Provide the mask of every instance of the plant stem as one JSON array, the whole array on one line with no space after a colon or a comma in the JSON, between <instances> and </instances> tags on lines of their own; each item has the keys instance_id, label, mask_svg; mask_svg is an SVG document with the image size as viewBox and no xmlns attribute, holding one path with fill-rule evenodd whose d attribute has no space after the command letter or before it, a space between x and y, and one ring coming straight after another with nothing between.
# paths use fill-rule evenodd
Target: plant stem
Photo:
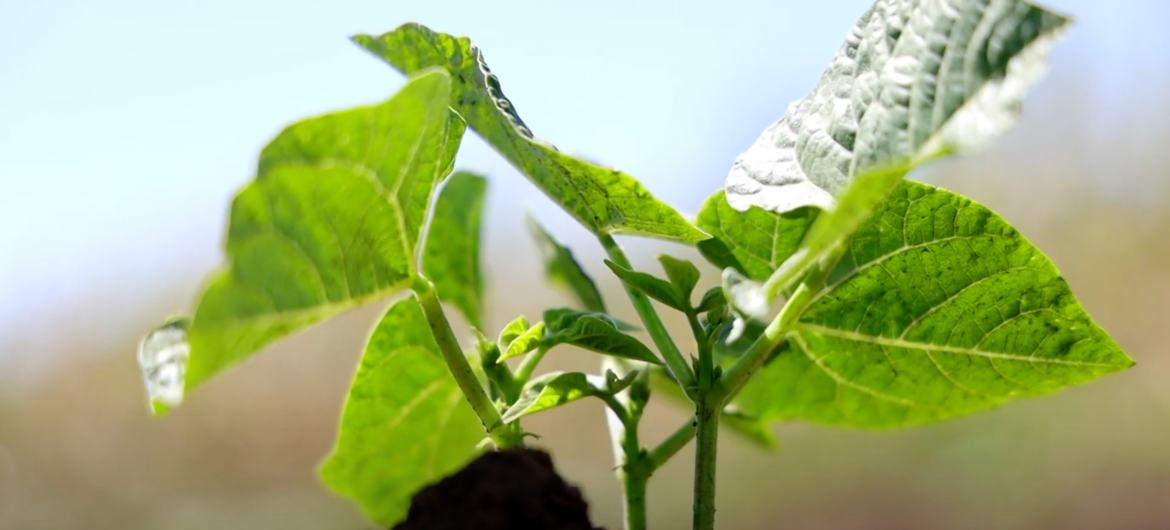
<instances>
[{"instance_id":1,"label":"plant stem","mask_svg":"<svg viewBox=\"0 0 1170 530\"><path fill-rule=\"evenodd\" d=\"M633 473L624 469L621 474L624 498L624 530L646 530L647 525L646 506L646 487L649 476L642 473Z\"/></svg>"},{"instance_id":2,"label":"plant stem","mask_svg":"<svg viewBox=\"0 0 1170 530\"><path fill-rule=\"evenodd\" d=\"M781 343L811 299L815 291L806 284L801 284L766 328L761 336L756 339L732 366L725 370L717 382L711 397L719 403L724 404L743 387L759 367L763 365L770 355Z\"/></svg>"},{"instance_id":3,"label":"plant stem","mask_svg":"<svg viewBox=\"0 0 1170 530\"><path fill-rule=\"evenodd\" d=\"M530 379L536 367L543 358L548 349L542 346L530 353L524 358L514 375L517 382L522 385L527 383Z\"/></svg>"},{"instance_id":4,"label":"plant stem","mask_svg":"<svg viewBox=\"0 0 1170 530\"><path fill-rule=\"evenodd\" d=\"M648 456L649 466L652 471L657 469L663 465L679 451L689 443L691 439L695 436L696 428L694 420L688 422L671 434L658 445L649 451Z\"/></svg>"},{"instance_id":5,"label":"plant stem","mask_svg":"<svg viewBox=\"0 0 1170 530\"><path fill-rule=\"evenodd\" d=\"M721 408L719 403L712 403L708 396L696 406L695 425L696 449L695 460L693 509L693 530L713 530L715 513L715 482L719 416ZM707 394L704 390L701 394Z\"/></svg>"},{"instance_id":6,"label":"plant stem","mask_svg":"<svg viewBox=\"0 0 1170 530\"><path fill-rule=\"evenodd\" d=\"M509 432L505 427L499 412L479 382L459 345L439 300L433 284L424 278L418 277L415 281L412 288L421 305L442 356L449 370L468 402L479 418L487 433L499 448L504 448L522 445L522 437Z\"/></svg>"},{"instance_id":7,"label":"plant stem","mask_svg":"<svg viewBox=\"0 0 1170 530\"><path fill-rule=\"evenodd\" d=\"M693 395L694 376L685 358L673 341L650 301L643 293L623 284L630 300L650 336L657 347L666 364L668 370L683 389L684 393L689 397ZM624 253L612 236L606 234L598 236L610 260L620 266L632 270L632 266Z\"/></svg>"},{"instance_id":8,"label":"plant stem","mask_svg":"<svg viewBox=\"0 0 1170 530\"><path fill-rule=\"evenodd\" d=\"M618 474L622 487L624 506L624 530L645 530L647 525L646 514L646 485L652 470L647 464L647 458L640 445L637 427L640 417L640 409L631 405L630 390L603 398L607 405L607 422L613 444L614 461L618 466ZM621 376L628 372L629 368L626 363L617 360L607 359L603 365ZM643 382L635 381L634 385L643 384Z\"/></svg>"}]
</instances>

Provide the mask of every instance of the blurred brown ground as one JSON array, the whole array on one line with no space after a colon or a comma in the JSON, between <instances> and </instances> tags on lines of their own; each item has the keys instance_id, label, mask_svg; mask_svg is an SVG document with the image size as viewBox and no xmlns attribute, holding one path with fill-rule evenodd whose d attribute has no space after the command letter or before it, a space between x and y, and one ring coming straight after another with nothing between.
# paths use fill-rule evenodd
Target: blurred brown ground
<instances>
[{"instance_id":1,"label":"blurred brown ground","mask_svg":"<svg viewBox=\"0 0 1170 530\"><path fill-rule=\"evenodd\" d=\"M1113 138L1107 150L1073 131L1091 129L1090 115L1078 109L1084 98L1050 81L1031 101L1028 119L988 153L941 164L918 176L971 196L1000 212L1054 258L1089 311L1139 361L1135 369L1049 397L1026 401L985 414L905 431L872 433L793 424L776 427L781 449L769 455L725 434L719 464L719 523L725 529L1147 529L1170 528L1170 297L1170 155L1164 147L1170 131L1164 120L1170 105L1131 109L1134 138ZM57 318L6 333L0 351L33 351L48 365L0 375L0 528L18 530L63 529L369 529L351 504L333 496L317 483L314 468L331 443L341 401L368 326L377 318L379 307L361 309L284 341L203 388L171 416L156 420L147 415L133 354L139 334L171 309L187 307L189 292L162 292L153 300L118 300L115 285L64 302ZM583 486L598 523L619 528L618 497L600 406L587 401L531 419L564 475ZM517 229L507 217L493 225L489 264L492 325L499 326L516 314L538 315L543 307L565 303L553 290L529 284L540 272L529 242L500 235ZM654 528L684 528L689 522L690 449L651 480L650 513ZM622 315L632 316L613 280L602 277L597 248L576 239L578 254L604 285L608 300ZM661 405L650 412L643 437L655 441L684 419L684 412ZM585 352L557 351L552 366L591 369L597 359ZM625 239L642 265L649 269L653 252L671 247ZM105 328L101 341L67 330ZM712 189L723 175L709 175Z\"/></svg>"}]
</instances>

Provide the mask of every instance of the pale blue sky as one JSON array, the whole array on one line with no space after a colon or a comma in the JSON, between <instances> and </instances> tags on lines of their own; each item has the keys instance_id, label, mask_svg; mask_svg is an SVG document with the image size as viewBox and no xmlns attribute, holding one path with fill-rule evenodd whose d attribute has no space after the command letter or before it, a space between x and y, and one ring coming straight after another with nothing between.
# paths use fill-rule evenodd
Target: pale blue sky
<instances>
[{"instance_id":1,"label":"pale blue sky","mask_svg":"<svg viewBox=\"0 0 1170 530\"><path fill-rule=\"evenodd\" d=\"M867 1L584 2L481 2L410 1L312 2L170 1L44 2L0 0L0 279L0 361L52 348L49 326L66 324L101 341L123 339L125 329L105 330L103 322L139 318L137 308L160 296L194 293L204 273L220 262L219 245L229 197L251 177L257 150L285 124L308 115L387 98L401 83L401 77L348 42L348 34L381 32L413 19L445 32L471 35L534 133L564 149L621 168L641 178L654 193L690 212L720 184L732 159L793 100L808 90ZM1045 122L1029 131L1056 131L1073 126L1110 148L1085 153L1087 161L1110 169L1118 156L1139 157L1155 147L1142 138L1166 137L1165 113L1149 114L1141 102L1165 98L1170 60L1170 2L1063 0L1049 4L1077 16L1079 25L1056 53L1052 75L1040 92L1075 94L1083 108L1072 125L1060 123L1059 106L1024 117ZM518 225L523 208L533 208L573 240L581 235L495 154L473 139L461 154L459 166L484 172L495 178L489 241L503 242ZM503 190L519 190L517 199L504 201Z\"/></svg>"}]
</instances>

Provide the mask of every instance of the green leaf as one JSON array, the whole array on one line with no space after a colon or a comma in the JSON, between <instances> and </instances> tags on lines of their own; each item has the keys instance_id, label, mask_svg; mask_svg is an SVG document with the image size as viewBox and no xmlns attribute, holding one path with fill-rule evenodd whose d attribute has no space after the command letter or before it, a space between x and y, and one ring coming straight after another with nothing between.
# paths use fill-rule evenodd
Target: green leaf
<instances>
[{"instance_id":1,"label":"green leaf","mask_svg":"<svg viewBox=\"0 0 1170 530\"><path fill-rule=\"evenodd\" d=\"M727 302L727 298L721 285L710 288L705 292L701 299L699 304L695 308L695 312L700 314L714 311L726 306Z\"/></svg>"},{"instance_id":2,"label":"green leaf","mask_svg":"<svg viewBox=\"0 0 1170 530\"><path fill-rule=\"evenodd\" d=\"M545 324L542 322L538 322L513 340L509 342L498 361L501 362L527 353L535 349L540 346L544 338Z\"/></svg>"},{"instance_id":3,"label":"green leaf","mask_svg":"<svg viewBox=\"0 0 1170 530\"><path fill-rule=\"evenodd\" d=\"M649 274L630 270L609 260L605 260L605 264L613 271L616 276L629 286L664 304L681 311L689 310L689 306L683 299L675 286L666 281Z\"/></svg>"},{"instance_id":4,"label":"green leaf","mask_svg":"<svg viewBox=\"0 0 1170 530\"><path fill-rule=\"evenodd\" d=\"M480 265L480 249L481 229L487 182L483 177L467 172L457 172L448 179L440 192L434 207L434 214L428 230L422 262L423 272L434 284L440 298L458 308L472 326L482 328L483 309L483 281Z\"/></svg>"},{"instance_id":5,"label":"green leaf","mask_svg":"<svg viewBox=\"0 0 1170 530\"><path fill-rule=\"evenodd\" d=\"M1051 262L1013 228L989 210L961 196L920 184L905 181L858 231L828 286L815 297L789 336L788 345L745 388L736 401L746 414L772 419L797 419L852 426L886 428L934 421L986 409L1023 397L1042 395L1128 367L1133 363L1105 332L1091 320Z\"/></svg>"},{"instance_id":6,"label":"green leaf","mask_svg":"<svg viewBox=\"0 0 1170 530\"><path fill-rule=\"evenodd\" d=\"M325 484L334 491L357 502L371 519L384 526L393 525L405 516L413 494L419 489L459 469L477 455L476 444L483 436L483 428L447 370L418 302L413 298L399 300L386 313L370 337L345 404L336 444L321 466L320 473Z\"/></svg>"},{"instance_id":7,"label":"green leaf","mask_svg":"<svg viewBox=\"0 0 1170 530\"><path fill-rule=\"evenodd\" d=\"M604 380L597 376L591 376L577 372L564 373L554 372L535 378L524 386L519 398L503 415L503 422L510 422L523 417L560 406L587 397L599 394L603 391Z\"/></svg>"},{"instance_id":8,"label":"green leaf","mask_svg":"<svg viewBox=\"0 0 1170 530\"><path fill-rule=\"evenodd\" d=\"M657 257L670 281L678 291L684 304L689 305L690 298L700 278L700 272L691 262L664 254L657 255Z\"/></svg>"},{"instance_id":9,"label":"green leaf","mask_svg":"<svg viewBox=\"0 0 1170 530\"><path fill-rule=\"evenodd\" d=\"M530 230L544 259L546 268L546 275L551 282L568 290L583 308L595 312L605 312L605 306L601 295L594 282L576 260L571 250L561 244L533 219L529 217L528 222Z\"/></svg>"},{"instance_id":10,"label":"green leaf","mask_svg":"<svg viewBox=\"0 0 1170 530\"><path fill-rule=\"evenodd\" d=\"M429 67L440 66L448 69L454 80L454 106L472 128L522 172L549 197L595 234L631 233L652 236L689 243L708 238L671 207L655 198L632 176L619 171L599 166L562 153L551 145L535 139L502 91L499 81L489 70L480 51L467 38L438 33L418 24L407 24L379 37L360 35L353 37L356 43L404 73L411 74Z\"/></svg>"},{"instance_id":11,"label":"green leaf","mask_svg":"<svg viewBox=\"0 0 1170 530\"><path fill-rule=\"evenodd\" d=\"M755 207L741 213L726 202L725 193L721 190L712 195L702 206L696 221L699 227L715 238L699 244L699 249L711 263L721 268L735 268L754 280L763 281L798 249L803 238L819 212L814 208L803 208L779 214Z\"/></svg>"},{"instance_id":12,"label":"green leaf","mask_svg":"<svg viewBox=\"0 0 1170 530\"><path fill-rule=\"evenodd\" d=\"M199 303L190 332L191 354L186 380L189 389L280 337L345 310L387 296L408 285L415 272L415 250L435 185L448 174L464 128L460 119L449 110L450 76L440 69L421 73L387 102L305 120L287 128L262 151L257 179L240 192L233 203L227 240L228 268L212 278Z\"/></svg>"},{"instance_id":13,"label":"green leaf","mask_svg":"<svg viewBox=\"0 0 1170 530\"><path fill-rule=\"evenodd\" d=\"M880 2L863 15L811 94L791 105L783 118L765 130L752 146L735 161L726 181L727 200L740 211L754 205L778 213L806 206L831 209L839 192L848 186L854 176L873 168L909 162L911 166L941 153L977 149L1012 125L1025 92L1043 71L1049 49L1069 25L1069 19L1022 0L955 0L947 2Z\"/></svg>"},{"instance_id":14,"label":"green leaf","mask_svg":"<svg viewBox=\"0 0 1170 530\"><path fill-rule=\"evenodd\" d=\"M500 332L497 339L496 344L501 351L506 350L509 344L529 329L530 325L526 317L522 315L517 317L507 324Z\"/></svg>"},{"instance_id":15,"label":"green leaf","mask_svg":"<svg viewBox=\"0 0 1170 530\"><path fill-rule=\"evenodd\" d=\"M553 309L545 312L544 319L547 331L543 346L550 347L560 344L570 344L595 352L655 364L661 364L660 360L640 341L622 332L627 327L608 315L600 313L582 312L566 309Z\"/></svg>"}]
</instances>

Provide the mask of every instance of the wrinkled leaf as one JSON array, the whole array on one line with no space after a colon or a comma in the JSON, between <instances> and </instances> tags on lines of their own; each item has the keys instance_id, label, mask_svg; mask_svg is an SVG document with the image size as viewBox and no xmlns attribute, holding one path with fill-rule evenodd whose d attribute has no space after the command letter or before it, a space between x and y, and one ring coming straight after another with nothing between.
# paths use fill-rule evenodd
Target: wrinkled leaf
<instances>
[{"instance_id":1,"label":"wrinkled leaf","mask_svg":"<svg viewBox=\"0 0 1170 530\"><path fill-rule=\"evenodd\" d=\"M751 380L735 402L748 414L771 419L802 419L821 423L886 428L933 421L990 408L1018 398L1041 395L1128 367L1133 363L1105 332L1091 320L1051 262L1013 228L989 210L961 196L920 184L905 181L858 231L828 287L813 300L789 337L788 347Z\"/></svg>"},{"instance_id":2,"label":"wrinkled leaf","mask_svg":"<svg viewBox=\"0 0 1170 530\"><path fill-rule=\"evenodd\" d=\"M434 207L434 214L427 233L422 265L425 276L433 282L440 298L458 308L470 324L478 328L482 327L483 309L483 280L480 265L480 250L481 230L487 182L483 177L467 172L457 172L448 179L440 192Z\"/></svg>"},{"instance_id":3,"label":"wrinkled leaf","mask_svg":"<svg viewBox=\"0 0 1170 530\"><path fill-rule=\"evenodd\" d=\"M490 72L479 49L471 45L469 39L435 32L421 25L412 23L380 36L358 35L353 38L356 43L404 73L411 74L425 68L439 66L449 69L454 81L454 107L480 135L523 173L549 197L596 234L638 233L692 244L707 237L671 207L655 198L632 176L619 171L599 166L562 153L551 145L535 139L502 91L498 79Z\"/></svg>"},{"instance_id":4,"label":"wrinkled leaf","mask_svg":"<svg viewBox=\"0 0 1170 530\"><path fill-rule=\"evenodd\" d=\"M420 306L414 298L397 301L388 311L370 337L346 401L335 447L319 468L324 483L334 491L357 502L371 519L384 526L392 525L404 517L414 493L419 489L459 469L476 455L476 444L483 436L483 428L447 370Z\"/></svg>"},{"instance_id":5,"label":"wrinkled leaf","mask_svg":"<svg viewBox=\"0 0 1170 530\"><path fill-rule=\"evenodd\" d=\"M675 286L666 281L649 274L630 270L609 260L605 260L605 264L627 285L668 306L683 311L690 309L683 299Z\"/></svg>"},{"instance_id":6,"label":"wrinkled leaf","mask_svg":"<svg viewBox=\"0 0 1170 530\"><path fill-rule=\"evenodd\" d=\"M577 372L564 373L554 372L535 378L524 386L519 398L503 415L503 422L510 422L525 416L557 407L602 392L605 383L602 378Z\"/></svg>"},{"instance_id":7,"label":"wrinkled leaf","mask_svg":"<svg viewBox=\"0 0 1170 530\"><path fill-rule=\"evenodd\" d=\"M450 75L435 69L412 79L398 94L383 104L344 111L302 121L284 130L261 153L258 176L234 200L227 240L228 268L212 278L199 303L190 332L191 354L186 381L188 389L275 339L357 305L388 296L407 285L415 271L415 250L436 183L448 174L463 131L463 123L449 109Z\"/></svg>"},{"instance_id":8,"label":"wrinkled leaf","mask_svg":"<svg viewBox=\"0 0 1170 530\"><path fill-rule=\"evenodd\" d=\"M640 341L622 332L626 326L609 316L599 313L582 312L564 309L555 309L544 312L544 320L547 331L543 344L546 348L561 344L571 344L592 351L613 356L656 364L661 364L660 360Z\"/></svg>"},{"instance_id":9,"label":"wrinkled leaf","mask_svg":"<svg viewBox=\"0 0 1170 530\"><path fill-rule=\"evenodd\" d=\"M1021 0L878 1L859 21L811 94L791 105L782 119L766 129L751 147L736 160L726 181L727 200L740 211L753 206L780 213L810 205L831 210L837 194L849 184L853 176L870 168L921 160L949 150L966 151L980 146L1011 126L1025 92L1043 71L1049 49L1067 27L1070 19Z\"/></svg>"},{"instance_id":10,"label":"wrinkled leaf","mask_svg":"<svg viewBox=\"0 0 1170 530\"><path fill-rule=\"evenodd\" d=\"M546 275L551 282L568 290L583 308L595 312L605 312L605 306L601 295L594 282L576 260L571 250L561 244L533 219L529 218L529 228L545 261Z\"/></svg>"}]
</instances>

